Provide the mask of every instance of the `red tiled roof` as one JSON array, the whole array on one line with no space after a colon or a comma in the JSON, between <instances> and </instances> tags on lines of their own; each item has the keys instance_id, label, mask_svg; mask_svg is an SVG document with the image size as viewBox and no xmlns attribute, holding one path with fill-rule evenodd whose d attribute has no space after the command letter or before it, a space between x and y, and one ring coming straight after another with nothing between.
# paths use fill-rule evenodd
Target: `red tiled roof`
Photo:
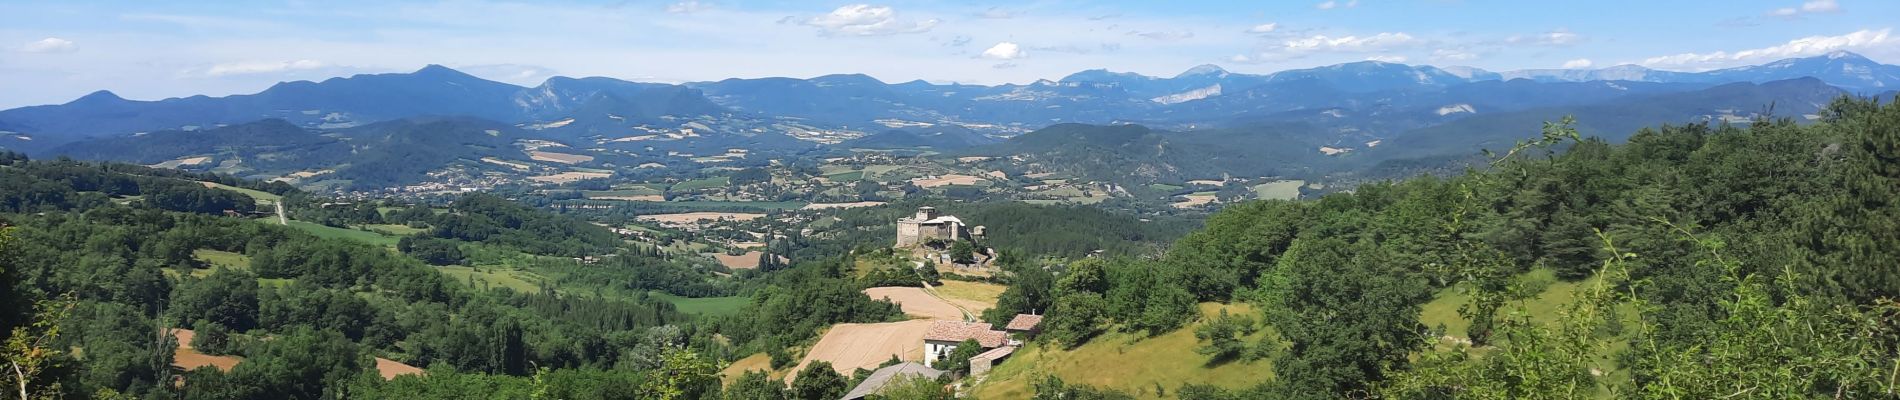
<instances>
[{"instance_id":1,"label":"red tiled roof","mask_svg":"<svg viewBox=\"0 0 1900 400\"><path fill-rule=\"evenodd\" d=\"M1013 346L1003 346L979 354L973 357L976 358L985 358L993 361L1005 358L1012 354L1018 347Z\"/></svg>"},{"instance_id":2,"label":"red tiled roof","mask_svg":"<svg viewBox=\"0 0 1900 400\"><path fill-rule=\"evenodd\" d=\"M1033 330L1039 325L1043 318L1041 315L1017 314L1006 324L1005 330L1010 331L1026 331Z\"/></svg>"},{"instance_id":3,"label":"red tiled roof","mask_svg":"<svg viewBox=\"0 0 1900 400\"><path fill-rule=\"evenodd\" d=\"M985 348L994 348L1002 345L1006 339L1006 333L992 330L989 324L981 323L954 321L934 321L924 335L924 339L930 341L961 342L965 340L974 339Z\"/></svg>"}]
</instances>

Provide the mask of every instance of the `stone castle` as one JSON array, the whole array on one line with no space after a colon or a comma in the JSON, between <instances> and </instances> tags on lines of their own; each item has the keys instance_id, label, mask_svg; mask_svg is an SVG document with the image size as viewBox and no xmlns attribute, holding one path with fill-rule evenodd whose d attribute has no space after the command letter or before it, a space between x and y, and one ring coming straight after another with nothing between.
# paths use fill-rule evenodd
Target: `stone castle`
<instances>
[{"instance_id":1,"label":"stone castle","mask_svg":"<svg viewBox=\"0 0 1900 400\"><path fill-rule=\"evenodd\" d=\"M982 226L967 226L958 218L954 216L939 215L935 208L926 206L920 208L914 216L907 218L900 218L897 222L897 230L896 247L902 248L917 246L935 240L952 241L981 236L984 230Z\"/></svg>"}]
</instances>

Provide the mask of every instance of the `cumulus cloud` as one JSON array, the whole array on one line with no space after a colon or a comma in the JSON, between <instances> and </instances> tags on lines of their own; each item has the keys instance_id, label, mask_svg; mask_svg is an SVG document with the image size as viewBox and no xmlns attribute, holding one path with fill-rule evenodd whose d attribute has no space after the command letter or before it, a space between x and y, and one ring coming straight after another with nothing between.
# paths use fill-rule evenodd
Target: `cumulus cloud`
<instances>
[{"instance_id":1,"label":"cumulus cloud","mask_svg":"<svg viewBox=\"0 0 1900 400\"><path fill-rule=\"evenodd\" d=\"M1018 44L1011 42L1000 42L981 52L980 57L985 59L1000 60L1013 60L1022 58L1028 55Z\"/></svg>"},{"instance_id":2,"label":"cumulus cloud","mask_svg":"<svg viewBox=\"0 0 1900 400\"><path fill-rule=\"evenodd\" d=\"M28 43L20 47L20 51L30 53L63 53L77 51L77 46L73 41L55 37L49 37L40 40Z\"/></svg>"},{"instance_id":3,"label":"cumulus cloud","mask_svg":"<svg viewBox=\"0 0 1900 400\"><path fill-rule=\"evenodd\" d=\"M1577 59L1569 60L1561 64L1561 68L1568 69L1572 69L1587 68L1593 66L1593 61L1586 58L1581 58Z\"/></svg>"},{"instance_id":4,"label":"cumulus cloud","mask_svg":"<svg viewBox=\"0 0 1900 400\"><path fill-rule=\"evenodd\" d=\"M1247 33L1258 34L1270 33L1276 30L1278 27L1277 23L1266 23L1264 24L1256 25L1250 28L1246 31Z\"/></svg>"},{"instance_id":5,"label":"cumulus cloud","mask_svg":"<svg viewBox=\"0 0 1900 400\"><path fill-rule=\"evenodd\" d=\"M710 4L694 0L687 0L674 3L668 6L665 11L669 13L680 14L689 14L707 10L711 8Z\"/></svg>"},{"instance_id":6,"label":"cumulus cloud","mask_svg":"<svg viewBox=\"0 0 1900 400\"><path fill-rule=\"evenodd\" d=\"M1890 29L1862 30L1835 36L1811 36L1792 40L1780 45L1735 51L1719 51L1708 53L1685 53L1647 58L1641 64L1645 66L1656 67L1673 67L1698 69L1786 58L1817 55L1834 51L1863 49L1900 44L1900 39L1892 38Z\"/></svg>"},{"instance_id":7,"label":"cumulus cloud","mask_svg":"<svg viewBox=\"0 0 1900 400\"><path fill-rule=\"evenodd\" d=\"M895 10L887 6L874 6L866 4L853 4L840 7L827 14L804 19L801 24L818 28L823 34L830 35L863 36L878 36L926 32L940 22L936 19L918 20L907 20L899 18Z\"/></svg>"},{"instance_id":8,"label":"cumulus cloud","mask_svg":"<svg viewBox=\"0 0 1900 400\"><path fill-rule=\"evenodd\" d=\"M203 75L211 77L273 73L324 68L327 64L314 60L303 59L291 61L249 61L215 64L203 70Z\"/></svg>"}]
</instances>

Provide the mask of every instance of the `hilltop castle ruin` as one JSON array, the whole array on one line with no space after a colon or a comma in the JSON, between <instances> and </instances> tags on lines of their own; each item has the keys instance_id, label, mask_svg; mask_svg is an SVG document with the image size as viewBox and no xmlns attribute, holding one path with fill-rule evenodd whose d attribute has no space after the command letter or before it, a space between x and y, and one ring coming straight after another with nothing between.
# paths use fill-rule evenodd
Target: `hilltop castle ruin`
<instances>
[{"instance_id":1,"label":"hilltop castle ruin","mask_svg":"<svg viewBox=\"0 0 1900 400\"><path fill-rule=\"evenodd\" d=\"M896 247L913 247L933 240L952 241L982 236L984 227L980 226L967 226L958 218L954 216L939 215L935 207L923 206L913 217L898 219Z\"/></svg>"}]
</instances>

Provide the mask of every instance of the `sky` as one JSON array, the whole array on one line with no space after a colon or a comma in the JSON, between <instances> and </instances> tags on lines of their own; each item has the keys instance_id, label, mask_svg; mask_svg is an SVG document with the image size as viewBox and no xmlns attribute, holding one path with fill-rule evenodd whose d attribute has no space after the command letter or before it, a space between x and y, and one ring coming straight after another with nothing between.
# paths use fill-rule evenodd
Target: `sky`
<instances>
[{"instance_id":1,"label":"sky","mask_svg":"<svg viewBox=\"0 0 1900 400\"><path fill-rule=\"evenodd\" d=\"M258 92L278 82L415 70L429 64L441 64L489 79L531 87L552 76L598 76L667 83L774 76L807 77L839 73L864 73L887 82L1026 83L1095 68L1170 77L1196 65L1215 64L1234 72L1260 73L1366 60L1490 69L1599 68L1628 63L1669 70L1698 71L1848 50L1885 63L1900 62L1900 1L1812 0L1722 1L1603 1L1573 2L1452 0L1126 1L889 1L877 2L697 0L516 2L476 0L434 1L245 1L161 2L93 1L28 2L0 0L0 79L0 108L62 103L101 89L135 100Z\"/></svg>"}]
</instances>

